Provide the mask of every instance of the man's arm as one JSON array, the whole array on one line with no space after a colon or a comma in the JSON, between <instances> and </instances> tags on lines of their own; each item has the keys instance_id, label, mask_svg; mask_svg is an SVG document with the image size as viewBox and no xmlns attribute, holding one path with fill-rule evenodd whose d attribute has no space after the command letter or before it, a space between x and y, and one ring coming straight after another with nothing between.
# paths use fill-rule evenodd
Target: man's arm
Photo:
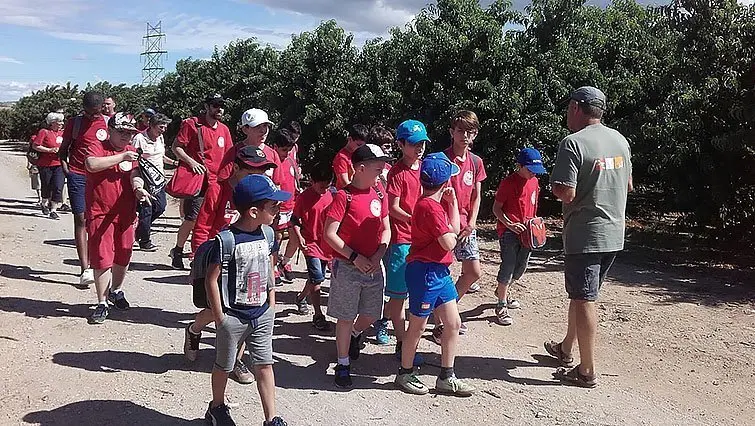
<instances>
[{"instance_id":1,"label":"man's arm","mask_svg":"<svg viewBox=\"0 0 755 426\"><path fill-rule=\"evenodd\" d=\"M630 174L628 182L628 192L632 192L634 191L633 180L632 176Z\"/></svg>"},{"instance_id":2,"label":"man's arm","mask_svg":"<svg viewBox=\"0 0 755 426\"><path fill-rule=\"evenodd\" d=\"M91 156L87 157L85 164L87 171L91 173L97 173L115 166L124 161L136 161L138 157L138 154L132 151L125 151L123 152L109 156L101 157Z\"/></svg>"},{"instance_id":3,"label":"man's arm","mask_svg":"<svg viewBox=\"0 0 755 426\"><path fill-rule=\"evenodd\" d=\"M183 162L189 165L192 169L195 174L203 174L206 172L206 168L200 163L195 160L188 155L185 150L183 145L179 144L178 140L175 140L172 146L172 150L176 156L178 160Z\"/></svg>"},{"instance_id":4,"label":"man's arm","mask_svg":"<svg viewBox=\"0 0 755 426\"><path fill-rule=\"evenodd\" d=\"M380 242L377 250L369 259L372 266L368 272L369 273L373 273L380 268L380 262L384 255L390 242L391 238L391 233L389 217L387 214L382 220L384 229L380 237Z\"/></svg>"},{"instance_id":5,"label":"man's arm","mask_svg":"<svg viewBox=\"0 0 755 426\"><path fill-rule=\"evenodd\" d=\"M350 178L348 173L341 173L337 175L336 187L338 188L342 188L350 184L351 182Z\"/></svg>"},{"instance_id":6,"label":"man's arm","mask_svg":"<svg viewBox=\"0 0 755 426\"><path fill-rule=\"evenodd\" d=\"M552 191L554 195L564 203L567 204L571 203L574 199L576 195L576 188L566 185L559 183L552 183Z\"/></svg>"}]
</instances>

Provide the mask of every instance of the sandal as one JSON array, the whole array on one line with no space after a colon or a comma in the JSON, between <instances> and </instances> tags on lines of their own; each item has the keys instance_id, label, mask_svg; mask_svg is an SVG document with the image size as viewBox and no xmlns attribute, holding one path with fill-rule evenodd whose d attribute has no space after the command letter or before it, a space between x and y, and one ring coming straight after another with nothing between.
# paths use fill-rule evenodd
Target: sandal
<instances>
[{"instance_id":1,"label":"sandal","mask_svg":"<svg viewBox=\"0 0 755 426\"><path fill-rule=\"evenodd\" d=\"M591 377L583 375L579 371L580 366L578 365L570 369L564 367L560 367L553 373L553 377L563 382L577 386L587 388L595 388L598 384L597 377Z\"/></svg>"},{"instance_id":2,"label":"sandal","mask_svg":"<svg viewBox=\"0 0 755 426\"><path fill-rule=\"evenodd\" d=\"M330 327L330 324L326 319L324 315L315 315L312 322L314 327L319 331L329 331Z\"/></svg>"},{"instance_id":3,"label":"sandal","mask_svg":"<svg viewBox=\"0 0 755 426\"><path fill-rule=\"evenodd\" d=\"M544 342L544 348L548 354L558 359L560 367L570 368L574 366L574 358L569 354L564 353L561 348L561 344L554 341Z\"/></svg>"}]
</instances>

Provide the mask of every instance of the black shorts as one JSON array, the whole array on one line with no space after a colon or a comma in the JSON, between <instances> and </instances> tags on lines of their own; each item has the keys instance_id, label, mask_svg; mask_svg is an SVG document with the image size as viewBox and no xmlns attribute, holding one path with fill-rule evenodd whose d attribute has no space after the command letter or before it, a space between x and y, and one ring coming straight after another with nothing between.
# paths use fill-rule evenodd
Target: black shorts
<instances>
[{"instance_id":1,"label":"black shorts","mask_svg":"<svg viewBox=\"0 0 755 426\"><path fill-rule=\"evenodd\" d=\"M201 209L202 204L204 200L204 197L200 196L199 197L189 198L182 200L183 208L184 220L192 221L196 221L196 220Z\"/></svg>"},{"instance_id":2,"label":"black shorts","mask_svg":"<svg viewBox=\"0 0 755 426\"><path fill-rule=\"evenodd\" d=\"M567 254L565 257L565 285L569 298L575 300L593 301L597 300L602 283L607 273L614 262L617 252L603 252L599 253Z\"/></svg>"}]
</instances>

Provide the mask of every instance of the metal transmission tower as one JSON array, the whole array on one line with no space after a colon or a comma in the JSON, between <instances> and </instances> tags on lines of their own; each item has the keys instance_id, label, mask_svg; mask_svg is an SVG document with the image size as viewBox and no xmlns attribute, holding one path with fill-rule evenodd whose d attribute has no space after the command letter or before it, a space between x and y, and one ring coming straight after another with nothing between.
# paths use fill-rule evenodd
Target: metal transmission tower
<instances>
[{"instance_id":1,"label":"metal transmission tower","mask_svg":"<svg viewBox=\"0 0 755 426\"><path fill-rule=\"evenodd\" d=\"M146 24L146 34L143 38L143 43L144 51L141 55L143 64L142 73L142 84L147 85L155 85L160 81L165 72L164 65L165 56L167 52L164 48L165 35L161 29L161 20L156 25Z\"/></svg>"}]
</instances>

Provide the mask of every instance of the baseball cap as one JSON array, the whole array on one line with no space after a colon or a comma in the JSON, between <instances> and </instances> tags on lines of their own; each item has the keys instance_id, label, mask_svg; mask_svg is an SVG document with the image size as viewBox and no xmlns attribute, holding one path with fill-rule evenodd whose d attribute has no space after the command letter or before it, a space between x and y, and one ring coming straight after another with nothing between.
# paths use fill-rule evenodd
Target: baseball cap
<instances>
[{"instance_id":1,"label":"baseball cap","mask_svg":"<svg viewBox=\"0 0 755 426\"><path fill-rule=\"evenodd\" d=\"M406 120L399 125L396 130L396 139L405 141L408 143L413 145L423 141L430 141L429 137L428 137L425 125L421 122L416 120Z\"/></svg>"},{"instance_id":2,"label":"baseball cap","mask_svg":"<svg viewBox=\"0 0 755 426\"><path fill-rule=\"evenodd\" d=\"M290 192L282 191L277 188L270 178L265 175L254 174L244 177L235 187L233 193L233 200L236 207L240 210L248 209L253 203L264 200L269 200L281 202L286 201L293 195Z\"/></svg>"},{"instance_id":3,"label":"baseball cap","mask_svg":"<svg viewBox=\"0 0 755 426\"><path fill-rule=\"evenodd\" d=\"M112 117L108 120L108 127L114 130L121 131L125 131L138 132L134 118L131 114L128 114L123 112L119 112Z\"/></svg>"},{"instance_id":4,"label":"baseball cap","mask_svg":"<svg viewBox=\"0 0 755 426\"><path fill-rule=\"evenodd\" d=\"M220 94L216 93L212 94L211 94L206 97L204 102L207 104L215 104L224 105L225 103L225 99Z\"/></svg>"},{"instance_id":5,"label":"baseball cap","mask_svg":"<svg viewBox=\"0 0 755 426\"><path fill-rule=\"evenodd\" d=\"M355 164L368 161L388 161L393 160L385 154L381 147L373 144L363 144L354 151L351 156L351 161Z\"/></svg>"},{"instance_id":6,"label":"baseball cap","mask_svg":"<svg viewBox=\"0 0 755 426\"><path fill-rule=\"evenodd\" d=\"M151 117L155 115L157 113L151 108L147 108L141 113L144 115L148 117Z\"/></svg>"},{"instance_id":7,"label":"baseball cap","mask_svg":"<svg viewBox=\"0 0 755 426\"><path fill-rule=\"evenodd\" d=\"M451 177L460 174L460 168L454 163L442 152L428 154L422 161L420 171L420 179L423 184L429 186L438 186L448 181Z\"/></svg>"},{"instance_id":8,"label":"baseball cap","mask_svg":"<svg viewBox=\"0 0 755 426\"><path fill-rule=\"evenodd\" d=\"M539 151L533 148L523 148L519 153L517 157L517 162L521 165L525 167L531 172L535 174L546 174L547 172L543 164L542 157Z\"/></svg>"},{"instance_id":9,"label":"baseball cap","mask_svg":"<svg viewBox=\"0 0 755 426\"><path fill-rule=\"evenodd\" d=\"M582 86L571 93L570 99L579 103L583 103L600 108L605 111L606 107L606 95L600 90L591 86Z\"/></svg>"},{"instance_id":10,"label":"baseball cap","mask_svg":"<svg viewBox=\"0 0 755 426\"><path fill-rule=\"evenodd\" d=\"M242 126L256 127L263 123L267 123L270 125L274 125L269 119L268 115L265 111L255 108L251 109L247 110L242 114L241 121Z\"/></svg>"},{"instance_id":11,"label":"baseball cap","mask_svg":"<svg viewBox=\"0 0 755 426\"><path fill-rule=\"evenodd\" d=\"M245 146L237 151L236 159L251 167L258 168L276 168L277 164L272 160L266 157L265 152L257 147L249 146Z\"/></svg>"}]
</instances>

